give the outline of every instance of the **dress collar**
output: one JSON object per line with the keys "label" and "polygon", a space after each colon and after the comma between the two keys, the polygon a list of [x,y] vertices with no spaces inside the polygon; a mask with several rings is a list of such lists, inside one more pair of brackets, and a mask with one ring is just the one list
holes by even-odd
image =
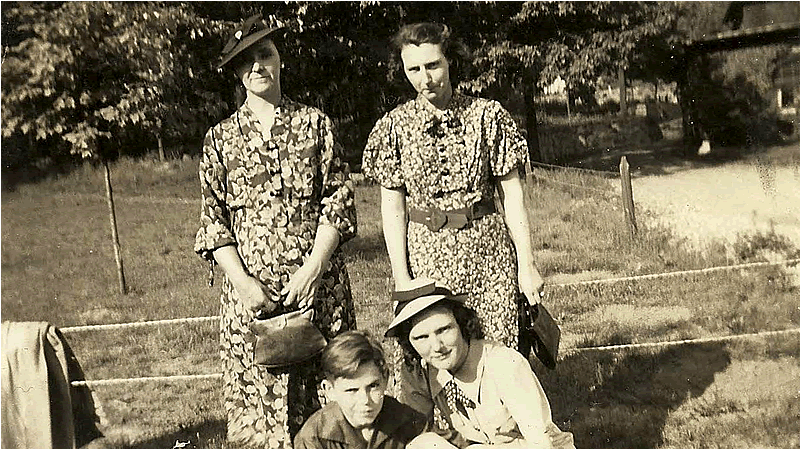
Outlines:
{"label": "dress collar", "polygon": [[466,101],[466,96],[458,92],[454,91],[446,108],[442,109],[438,109],[420,94],[414,100],[418,108],[431,114],[438,118],[443,119],[452,116],[462,105]]}
{"label": "dress collar", "polygon": [[[237,121],[239,125],[241,134],[245,134],[244,127],[251,129],[260,129],[260,123],[255,116],[255,114],[245,100],[245,102],[236,110]],[[294,106],[294,102],[283,95],[275,107],[275,117],[273,125],[273,129],[284,120],[287,115],[287,112]]]}

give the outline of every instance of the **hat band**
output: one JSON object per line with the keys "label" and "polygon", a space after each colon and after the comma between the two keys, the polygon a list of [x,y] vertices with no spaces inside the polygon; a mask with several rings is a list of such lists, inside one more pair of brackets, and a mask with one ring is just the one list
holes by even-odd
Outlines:
{"label": "hat band", "polygon": [[409,290],[403,291],[397,291],[393,292],[392,297],[393,301],[404,302],[410,301],[419,297],[426,296],[434,293],[436,288],[435,283],[431,282],[431,283]]}

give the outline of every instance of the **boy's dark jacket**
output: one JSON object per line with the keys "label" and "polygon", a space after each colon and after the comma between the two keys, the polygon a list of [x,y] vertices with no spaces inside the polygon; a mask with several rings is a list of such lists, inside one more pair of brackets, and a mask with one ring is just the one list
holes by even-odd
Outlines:
{"label": "boy's dark jacket", "polygon": [[294,449],[404,449],[407,443],[426,429],[426,417],[409,406],[400,403],[390,396],[386,396],[381,411],[374,422],[375,432],[370,442],[365,442],[359,431],[353,428],[347,421],[338,405],[334,401],[328,404],[309,418],[295,438],[294,443]]}

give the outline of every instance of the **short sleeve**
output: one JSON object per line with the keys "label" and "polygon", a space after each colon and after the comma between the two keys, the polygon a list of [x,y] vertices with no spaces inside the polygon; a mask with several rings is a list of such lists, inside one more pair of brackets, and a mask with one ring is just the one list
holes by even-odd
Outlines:
{"label": "short sleeve", "polygon": [[527,142],[520,132],[518,127],[508,111],[497,102],[493,101],[489,103],[492,113],[487,114],[490,119],[486,125],[489,129],[488,142],[492,144],[490,161],[493,176],[500,177],[508,175],[515,167],[522,178],[525,174],[525,168],[529,158]]}
{"label": "short sleeve", "polygon": [[322,185],[320,224],[325,224],[334,227],[340,233],[340,243],[348,240],[355,236],[357,229],[357,221],[354,197],[354,188],[350,176],[349,165],[343,160],[343,149],[336,139],[334,126],[329,117],[323,115],[320,127],[320,131],[323,143],[322,159],[321,163],[323,176]]}
{"label": "short sleeve", "polygon": [[200,219],[200,227],[196,235],[194,250],[204,258],[208,260],[213,260],[213,251],[218,248],[236,243],[231,229],[230,212],[225,202],[227,177],[227,170],[222,162],[223,158],[215,142],[215,133],[212,127],[205,136],[203,147],[203,153],[199,168],[202,200]]}
{"label": "short sleeve", "polygon": [[378,121],[368,136],[367,143],[363,153],[362,166],[362,173],[368,178],[378,183],[385,188],[396,189],[404,186],[404,180],[401,168],[400,149],[400,141],[394,121],[389,113]]}

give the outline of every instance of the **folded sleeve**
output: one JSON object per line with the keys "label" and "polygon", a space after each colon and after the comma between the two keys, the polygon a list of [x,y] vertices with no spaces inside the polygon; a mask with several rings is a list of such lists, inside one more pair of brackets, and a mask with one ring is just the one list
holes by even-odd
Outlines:
{"label": "folded sleeve", "polygon": [[525,139],[508,111],[497,102],[492,100],[489,105],[489,112],[486,116],[491,118],[486,125],[488,137],[487,141],[492,145],[490,162],[493,176],[500,177],[507,175],[516,168],[522,178],[525,174],[525,169],[528,159],[528,147]]}
{"label": "folded sleeve", "polygon": [[320,127],[320,133],[323,143],[323,148],[321,162],[322,186],[320,224],[325,224],[334,227],[340,233],[340,242],[344,242],[354,237],[357,231],[357,220],[354,197],[354,187],[350,175],[349,165],[343,160],[343,150],[336,138],[334,125],[328,116],[322,115]]}
{"label": "folded sleeve", "polygon": [[518,352],[508,349],[502,356],[493,361],[494,368],[498,374],[497,379],[497,391],[501,393],[501,399],[518,426],[520,431],[530,446],[540,448],[551,448],[551,441],[545,434],[551,421],[549,402],[539,381],[529,364]]}
{"label": "folded sleeve", "polygon": [[404,186],[404,180],[401,168],[400,149],[400,141],[394,121],[389,113],[378,121],[370,133],[363,153],[362,166],[362,173],[368,178],[378,183],[385,188],[396,189]]}
{"label": "folded sleeve", "polygon": [[213,251],[223,246],[236,244],[232,231],[230,211],[226,203],[227,170],[223,162],[223,157],[215,140],[215,133],[213,128],[206,134],[203,145],[203,155],[199,167],[202,201],[200,219],[200,227],[196,235],[194,250],[202,257],[208,260],[213,260]]}

